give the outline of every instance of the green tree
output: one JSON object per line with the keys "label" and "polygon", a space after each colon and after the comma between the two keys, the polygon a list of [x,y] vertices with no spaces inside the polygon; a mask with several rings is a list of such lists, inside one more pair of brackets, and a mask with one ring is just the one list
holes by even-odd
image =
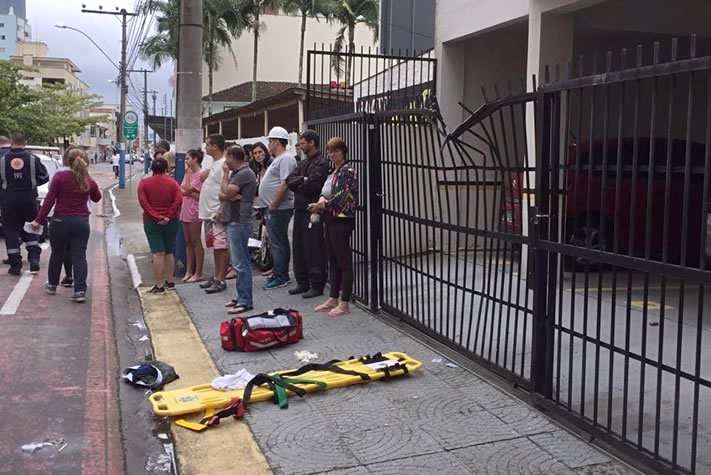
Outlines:
{"label": "green tree", "polygon": [[239,0],[206,0],[204,6],[204,31],[203,36],[204,58],[208,68],[208,115],[212,115],[214,72],[218,70],[223,60],[218,49],[227,48],[236,64],[237,60],[232,47],[232,39],[240,36],[246,26],[241,10]]}
{"label": "green tree", "polygon": [[299,58],[298,81],[299,86],[302,86],[304,52],[305,46],[305,37],[307,22],[307,18],[315,18],[318,22],[319,17],[323,17],[328,21],[332,16],[335,5],[334,0],[285,0],[284,9],[287,13],[294,14],[298,14],[301,18],[301,25],[300,48]]}
{"label": "green tree", "polygon": [[145,42],[141,45],[139,51],[142,58],[152,64],[154,69],[158,69],[164,64],[168,62],[177,60],[177,56],[179,16],[179,7],[178,0],[155,0],[147,3],[142,13],[145,15],[156,13],[156,33],[148,37]]}
{"label": "green tree", "polygon": [[263,31],[264,26],[261,22],[261,16],[270,11],[277,11],[284,7],[284,0],[241,0],[241,5],[242,16],[248,29],[252,31],[254,39],[253,56],[252,101],[256,101],[257,95],[257,79],[258,57],[258,46],[260,33]]}
{"label": "green tree", "polygon": [[32,87],[22,84],[23,73],[32,73],[34,69],[23,66],[7,61],[0,60],[0,133],[5,134],[21,131],[25,133],[29,142],[36,144],[54,144],[60,139],[82,133],[86,127],[105,121],[107,117],[91,117],[86,113],[90,108],[101,104],[100,98],[95,95],[74,95],[66,85],[56,85],[37,87]]}
{"label": "green tree", "polygon": [[[343,51],[347,41],[347,47],[346,52],[352,54],[355,52],[355,29],[358,24],[363,24],[369,28],[373,34],[373,41],[376,42],[379,34],[379,0],[336,0],[336,3],[333,16],[342,26],[338,32],[334,44],[334,51]],[[350,54],[345,62],[339,56],[334,56],[332,64],[333,68],[339,72],[343,72],[347,84],[350,84],[353,58]]]}

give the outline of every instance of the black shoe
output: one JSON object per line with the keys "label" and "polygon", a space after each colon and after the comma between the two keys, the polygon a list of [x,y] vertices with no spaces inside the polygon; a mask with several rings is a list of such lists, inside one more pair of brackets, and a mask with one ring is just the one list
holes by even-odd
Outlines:
{"label": "black shoe", "polygon": [[293,289],[291,289],[287,292],[291,295],[296,295],[303,294],[309,292],[309,286],[307,285],[297,285],[297,287]]}
{"label": "black shoe", "polygon": [[215,280],[213,276],[198,286],[202,289],[207,289],[211,287],[212,287],[215,282]]}
{"label": "black shoe", "polygon": [[8,258],[4,258],[6,259],[3,259],[2,263],[6,265],[9,265],[10,263],[10,259]]}
{"label": "black shoe", "polygon": [[165,289],[164,287],[160,287],[154,286],[154,287],[150,289],[147,293],[152,294],[163,294],[165,293]]}
{"label": "black shoe", "polygon": [[16,276],[20,276],[22,273],[22,267],[12,266],[8,269],[8,274]]}
{"label": "black shoe", "polygon": [[40,269],[40,265],[39,262],[33,261],[31,262],[30,263],[30,271],[32,274],[36,274],[39,273]]}
{"label": "black shoe", "polygon": [[308,292],[304,293],[303,292],[302,298],[307,299],[322,296],[324,292],[323,289],[311,288]]}
{"label": "black shoe", "polygon": [[68,288],[73,287],[73,278],[69,276],[65,276],[60,283],[60,284],[62,287],[66,287]]}
{"label": "black shoe", "polygon": [[167,290],[176,290],[176,284],[173,282],[165,281],[164,286],[166,289]]}

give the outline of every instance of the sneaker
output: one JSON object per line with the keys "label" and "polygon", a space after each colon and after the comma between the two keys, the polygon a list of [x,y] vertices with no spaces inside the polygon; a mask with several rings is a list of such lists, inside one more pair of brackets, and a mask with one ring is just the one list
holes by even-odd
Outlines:
{"label": "sneaker", "polygon": [[166,290],[176,290],[176,286],[175,282],[173,282],[165,281],[164,286]]}
{"label": "sneaker", "polygon": [[215,278],[213,277],[212,277],[208,279],[203,283],[198,286],[202,289],[207,289],[211,287],[212,287],[215,282]]}
{"label": "sneaker", "polygon": [[77,291],[79,292],[74,292],[74,293],[70,298],[70,300],[76,303],[82,303],[86,302],[86,292],[84,291]]}
{"label": "sneaker", "polygon": [[3,259],[2,263],[6,265],[9,265],[10,263],[10,259],[8,258],[4,258],[6,259]]}
{"label": "sneaker", "polygon": [[46,283],[45,286],[46,293],[49,295],[56,295],[57,287],[56,285],[52,285],[48,283]]}
{"label": "sneaker", "polygon": [[39,262],[35,261],[31,261],[33,262],[30,262],[30,273],[35,274],[39,273],[40,270],[40,266]]}
{"label": "sneaker", "polygon": [[221,281],[215,280],[212,286],[206,289],[205,290],[206,293],[211,294],[218,293],[226,290],[227,286],[225,282]]}
{"label": "sneaker", "polygon": [[60,283],[60,284],[62,287],[66,287],[68,288],[73,287],[73,278],[69,276],[65,276]]}
{"label": "sneaker", "polygon": [[324,292],[323,293],[323,289],[312,288],[307,292],[302,294],[302,298],[305,299],[313,298],[315,297],[322,296]]}
{"label": "sneaker", "polygon": [[270,290],[274,289],[283,288],[289,285],[288,281],[279,282],[274,279],[268,281],[262,286],[263,290]]}
{"label": "sneaker", "polygon": [[296,295],[303,294],[309,292],[309,286],[303,285],[305,286],[299,285],[297,285],[297,287],[293,289],[291,289],[287,292],[291,295]]}
{"label": "sneaker", "polygon": [[147,293],[152,294],[164,294],[165,292],[165,288],[163,287],[159,287],[155,286],[148,290]]}
{"label": "sneaker", "polygon": [[16,276],[20,276],[22,273],[22,267],[12,266],[8,269],[8,274]]}

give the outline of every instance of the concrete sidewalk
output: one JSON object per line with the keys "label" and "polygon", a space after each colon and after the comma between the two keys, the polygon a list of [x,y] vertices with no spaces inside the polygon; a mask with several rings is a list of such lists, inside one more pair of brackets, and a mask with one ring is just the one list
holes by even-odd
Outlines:
{"label": "concrete sidewalk", "polygon": [[[374,382],[291,399],[287,411],[268,403],[253,404],[247,416],[247,421],[261,450],[275,473],[294,474],[336,473],[343,474],[427,474],[445,471],[452,474],[481,473],[615,474],[636,473],[553,423],[541,413],[461,367],[404,333],[355,306],[351,315],[334,319],[310,310],[321,301],[289,296],[286,289],[261,291],[262,277],[254,276],[255,313],[281,307],[299,309],[304,316],[305,338],[296,345],[261,353],[226,352],[220,348],[219,323],[228,318],[224,303],[234,295],[234,281],[228,281],[230,291],[208,296],[195,284],[178,284],[178,293],[204,344],[220,372],[226,374],[244,368],[254,373],[302,366],[293,354],[297,349],[318,353],[320,362],[388,351],[402,351],[423,362],[423,368],[410,375],[385,382]],[[150,262],[133,185],[125,190],[114,190],[121,213],[119,220],[123,255],[134,253],[146,286],[151,280]],[[207,254],[205,274],[211,275],[211,257]],[[216,448],[215,456],[224,457],[224,447]],[[240,473],[247,473],[250,467],[240,467]]]}

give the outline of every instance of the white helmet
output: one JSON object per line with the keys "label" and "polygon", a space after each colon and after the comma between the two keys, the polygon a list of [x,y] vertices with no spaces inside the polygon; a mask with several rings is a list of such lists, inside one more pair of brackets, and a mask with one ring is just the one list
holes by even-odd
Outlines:
{"label": "white helmet", "polygon": [[274,127],[270,130],[267,138],[272,139],[289,140],[289,136],[287,130],[282,127],[277,127]]}

